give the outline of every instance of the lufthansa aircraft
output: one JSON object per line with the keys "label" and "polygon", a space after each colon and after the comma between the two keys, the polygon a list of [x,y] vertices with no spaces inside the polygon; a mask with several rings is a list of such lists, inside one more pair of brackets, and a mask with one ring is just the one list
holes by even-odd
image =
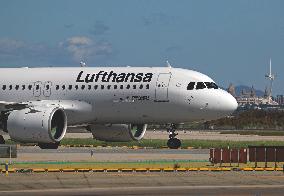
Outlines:
{"label": "lufthansa aircraft", "polygon": [[170,67],[103,67],[37,68],[0,68],[0,100],[1,124],[4,131],[8,133],[12,140],[24,143],[38,143],[41,148],[57,148],[66,132],[67,126],[86,126],[96,139],[106,141],[129,141],[142,139],[149,123],[170,123],[168,146],[172,148],[178,148],[181,144],[180,140],[176,138],[175,128],[177,123],[212,120],[230,115],[237,107],[236,99],[225,91],[219,88],[211,78],[198,72],[179,68],[174,68]]}

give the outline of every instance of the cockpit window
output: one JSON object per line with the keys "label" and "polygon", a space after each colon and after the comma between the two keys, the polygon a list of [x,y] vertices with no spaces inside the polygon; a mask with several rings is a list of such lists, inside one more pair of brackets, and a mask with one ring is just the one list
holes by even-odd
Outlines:
{"label": "cockpit window", "polygon": [[211,88],[215,89],[218,89],[218,86],[213,82],[205,82],[206,85],[208,89],[213,89]]}
{"label": "cockpit window", "polygon": [[211,89],[217,89],[219,88],[216,83],[212,82],[190,82],[189,84],[188,82],[187,89],[187,90],[191,90],[196,89],[196,90],[201,89],[206,89],[204,88]]}
{"label": "cockpit window", "polygon": [[197,82],[196,89],[199,90],[197,89],[202,89],[206,88],[205,84],[202,82]]}
{"label": "cockpit window", "polygon": [[195,85],[195,82],[190,82],[187,87],[187,90],[193,90]]}

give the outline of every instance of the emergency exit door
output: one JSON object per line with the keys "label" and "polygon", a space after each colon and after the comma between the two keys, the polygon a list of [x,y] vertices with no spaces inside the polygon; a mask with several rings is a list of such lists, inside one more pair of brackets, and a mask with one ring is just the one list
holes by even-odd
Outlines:
{"label": "emergency exit door", "polygon": [[156,84],[155,95],[155,101],[158,102],[167,102],[169,101],[168,96],[169,98],[168,89],[171,76],[171,73],[160,73],[157,80]]}
{"label": "emergency exit door", "polygon": [[52,83],[49,81],[48,81],[44,83],[43,90],[43,95],[46,97],[50,97],[51,93],[51,89]]}
{"label": "emergency exit door", "polygon": [[33,87],[33,95],[36,97],[40,97],[41,96],[42,82],[38,81],[36,82],[34,82]]}

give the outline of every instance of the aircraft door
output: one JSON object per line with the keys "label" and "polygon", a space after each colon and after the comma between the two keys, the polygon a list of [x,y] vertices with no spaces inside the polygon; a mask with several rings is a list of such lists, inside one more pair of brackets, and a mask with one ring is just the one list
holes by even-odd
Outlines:
{"label": "aircraft door", "polygon": [[49,81],[48,81],[44,83],[43,90],[43,95],[46,97],[50,97],[51,93],[51,89],[52,83]]}
{"label": "aircraft door", "polygon": [[168,89],[171,76],[171,73],[160,73],[157,80],[156,84],[155,95],[155,101],[158,102],[167,102],[169,101],[168,96]]}
{"label": "aircraft door", "polygon": [[42,82],[38,81],[36,82],[34,82],[33,87],[33,94],[35,97],[39,97],[41,94]]}

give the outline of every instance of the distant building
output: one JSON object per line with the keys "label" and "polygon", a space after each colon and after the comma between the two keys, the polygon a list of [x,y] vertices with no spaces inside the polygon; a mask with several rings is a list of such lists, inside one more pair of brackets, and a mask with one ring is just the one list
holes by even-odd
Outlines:
{"label": "distant building", "polygon": [[260,97],[256,96],[256,93],[254,88],[253,85],[249,91],[245,91],[244,88],[239,96],[237,96],[235,92],[235,86],[234,88],[233,84],[230,84],[227,90],[230,94],[235,97],[237,101],[239,106],[242,107],[250,105],[256,106],[256,108],[266,106],[273,105],[275,106],[280,104],[272,99],[269,95],[267,88],[266,87],[265,93],[263,97]]}
{"label": "distant building", "polygon": [[235,88],[231,82],[227,90],[233,97],[236,97]]}
{"label": "distant building", "polygon": [[284,110],[284,95],[279,95],[275,98],[272,97],[272,89],[273,83],[275,79],[275,75],[272,73],[272,69],[271,60],[270,58],[269,65],[269,73],[264,76],[269,80],[270,84],[269,88],[265,87],[265,91],[263,96],[256,96],[256,92],[253,85],[249,91],[245,91],[243,88],[240,95],[236,96],[235,88],[232,83],[229,86],[227,90],[227,91],[235,97],[238,103],[239,107],[238,109],[242,110],[251,109],[265,109],[265,110],[269,109],[276,110],[274,109],[280,110]]}
{"label": "distant building", "polygon": [[284,105],[284,95],[277,95],[275,99],[276,102],[280,105]]}

